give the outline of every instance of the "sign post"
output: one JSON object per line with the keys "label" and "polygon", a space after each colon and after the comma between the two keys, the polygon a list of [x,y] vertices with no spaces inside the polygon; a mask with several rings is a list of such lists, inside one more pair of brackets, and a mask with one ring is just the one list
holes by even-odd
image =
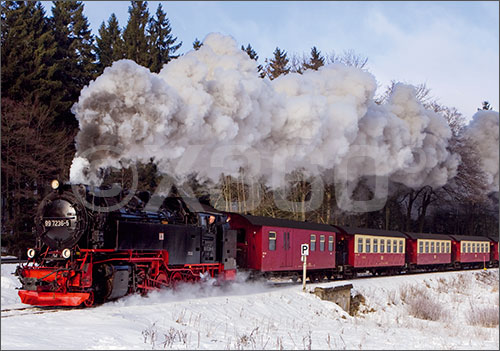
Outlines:
{"label": "sign post", "polygon": [[303,291],[305,291],[306,279],[306,271],[307,261],[307,257],[309,254],[309,245],[307,244],[302,244],[301,247],[301,255],[303,263],[303,276],[302,280],[303,284]]}

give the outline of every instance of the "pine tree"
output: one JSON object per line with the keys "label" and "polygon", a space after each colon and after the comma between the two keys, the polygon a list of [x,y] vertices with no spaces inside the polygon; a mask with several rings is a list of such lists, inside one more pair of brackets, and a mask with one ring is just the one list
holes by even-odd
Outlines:
{"label": "pine tree", "polygon": [[99,29],[99,37],[96,38],[96,52],[99,63],[100,73],[106,67],[111,65],[115,61],[124,58],[125,54],[124,49],[124,43],[121,37],[121,32],[118,21],[114,13],[109,17],[107,27],[103,21]]}
{"label": "pine tree", "polygon": [[197,39],[199,38],[195,38],[195,42],[194,40],[193,45],[194,50],[199,50],[203,44],[200,40]]}
{"label": "pine tree", "polygon": [[492,109],[489,102],[487,101],[483,101],[482,104],[482,108],[478,108],[478,111],[483,110],[490,110]]}
{"label": "pine tree", "polygon": [[304,62],[302,66],[303,66],[303,70],[311,69],[316,70],[317,70],[322,66],[324,66],[325,62],[325,58],[321,56],[321,52],[317,50],[318,49],[314,46],[311,50],[311,56],[308,62]]}
{"label": "pine tree", "polygon": [[130,16],[129,17],[127,25],[123,33],[123,37],[125,48],[125,54],[126,58],[133,60],[138,64],[146,67],[150,67],[152,61],[149,53],[148,38],[146,30],[149,22],[149,12],[147,8],[147,1],[132,1],[128,11]]}
{"label": "pine tree", "polygon": [[32,101],[36,98],[43,104],[50,105],[54,91],[59,83],[53,79],[54,65],[54,59],[56,44],[43,9],[40,2],[13,2],[3,1],[1,5],[2,9],[1,43],[2,97],[9,97],[14,100]]}
{"label": "pine tree", "polygon": [[280,50],[277,46],[273,54],[274,54],[274,59],[269,60],[268,64],[266,68],[267,72],[267,76],[272,80],[282,75],[287,75],[290,71],[290,67],[288,66],[289,60],[287,57],[287,54],[284,50]]}
{"label": "pine tree", "polygon": [[84,4],[80,1],[72,2],[62,1],[54,1],[52,11],[53,16],[52,21],[53,32],[57,43],[56,58],[57,69],[54,74],[54,79],[58,80],[62,85],[58,95],[53,97],[59,101],[58,109],[63,120],[73,126],[77,126],[77,122],[70,110],[72,105],[76,102],[80,94],[81,89],[89,83],[97,75],[97,68],[95,64],[94,41],[87,19],[83,14]]}
{"label": "pine tree", "polygon": [[[242,45],[241,48],[241,50],[245,51],[252,60],[258,61],[258,56],[256,52],[251,46],[249,43],[246,48]],[[259,76],[262,78],[266,77],[265,76],[265,73],[262,65],[259,64],[257,68]]]}
{"label": "pine tree", "polygon": [[173,37],[170,22],[162,8],[162,4],[159,4],[156,13],[155,18],[151,18],[149,22],[148,30],[150,42],[149,43],[152,61],[150,68],[152,72],[159,72],[164,64],[168,63],[169,61],[178,57],[178,55],[174,55],[177,50],[181,47],[182,42],[176,44],[177,38]]}
{"label": "pine tree", "polygon": [[251,46],[249,43],[246,48],[242,45],[241,48],[241,50],[246,52],[250,58],[256,61],[258,60],[258,56],[256,52]]}

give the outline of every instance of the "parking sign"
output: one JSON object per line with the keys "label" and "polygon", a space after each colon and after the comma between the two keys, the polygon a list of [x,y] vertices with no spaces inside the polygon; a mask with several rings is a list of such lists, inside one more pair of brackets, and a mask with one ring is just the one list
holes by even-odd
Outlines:
{"label": "parking sign", "polygon": [[304,256],[308,256],[309,254],[309,244],[302,244],[301,247],[301,255]]}

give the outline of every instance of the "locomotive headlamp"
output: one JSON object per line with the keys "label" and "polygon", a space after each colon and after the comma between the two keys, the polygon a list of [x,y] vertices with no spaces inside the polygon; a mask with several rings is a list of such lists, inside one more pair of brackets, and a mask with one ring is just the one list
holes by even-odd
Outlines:
{"label": "locomotive headlamp", "polygon": [[62,257],[67,259],[68,258],[71,256],[71,252],[70,249],[67,248],[63,250],[62,253]]}
{"label": "locomotive headlamp", "polygon": [[56,190],[57,188],[58,190],[59,185],[59,181],[55,179],[55,180],[52,181],[51,184],[52,189]]}
{"label": "locomotive headlamp", "polygon": [[35,249],[32,248],[28,249],[27,254],[27,255],[29,258],[33,258],[34,257],[36,253]]}

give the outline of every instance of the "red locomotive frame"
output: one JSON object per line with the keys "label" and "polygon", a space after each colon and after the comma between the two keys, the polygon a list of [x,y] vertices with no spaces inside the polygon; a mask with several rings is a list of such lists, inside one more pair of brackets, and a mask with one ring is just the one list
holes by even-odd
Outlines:
{"label": "red locomotive frame", "polygon": [[[221,280],[234,280],[237,270],[225,270],[222,263],[200,264],[192,264],[169,266],[168,261],[168,252],[164,250],[157,252],[135,252],[131,250],[123,251],[91,249],[82,249],[77,251],[79,257],[66,262],[65,267],[54,270],[54,267],[30,265],[30,260],[26,265],[18,267],[18,274],[24,278],[33,278],[45,282],[49,286],[57,286],[56,290],[49,290],[40,285],[34,290],[19,290],[18,294],[23,303],[42,306],[77,306],[83,304],[91,307],[95,302],[94,293],[91,288],[93,284],[92,272],[95,265],[114,262],[132,265],[137,268],[144,279],[136,284],[134,288],[144,294],[151,290],[155,290],[165,287],[173,287],[180,282],[194,282],[199,280],[203,277],[217,278]],[[100,254],[107,254],[103,259],[95,258]],[[56,254],[59,252],[51,252],[47,251],[45,255]]]}

